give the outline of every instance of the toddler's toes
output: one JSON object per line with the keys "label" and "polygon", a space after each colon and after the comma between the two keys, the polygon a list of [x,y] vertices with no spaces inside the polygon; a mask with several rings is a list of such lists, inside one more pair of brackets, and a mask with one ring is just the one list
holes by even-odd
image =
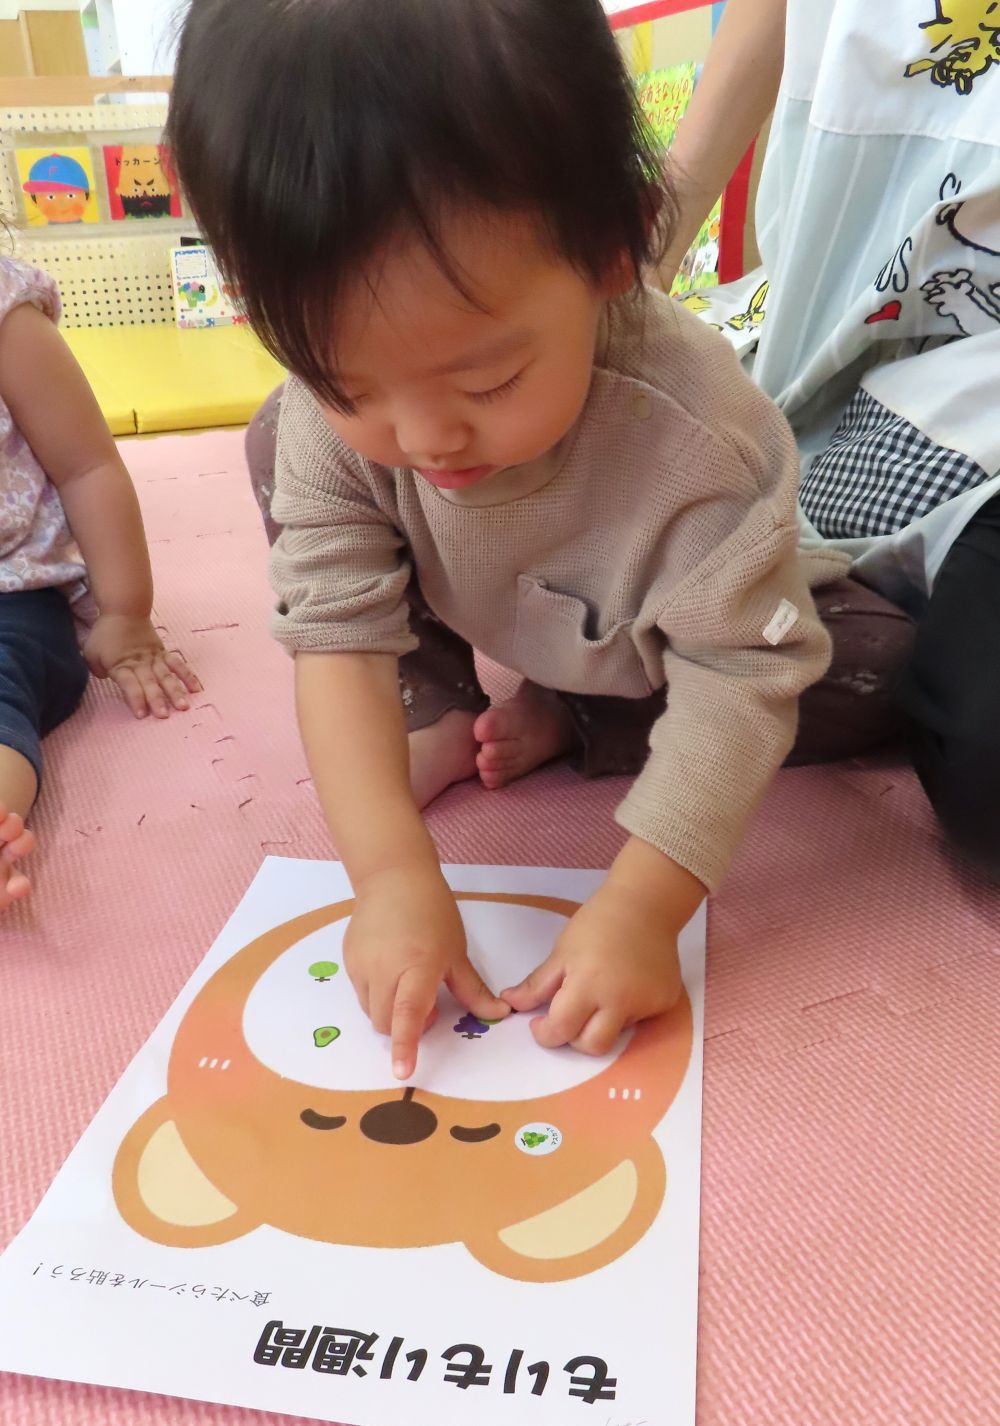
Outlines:
{"label": "toddler's toes", "polygon": [[14,861],[26,855],[34,849],[35,841],[33,834],[25,829],[23,818],[15,813],[5,813],[0,819],[0,845],[4,858],[9,861]]}
{"label": "toddler's toes", "polygon": [[473,727],[473,734],[476,741],[484,746],[495,742],[499,739],[506,739],[509,735],[505,725],[508,721],[504,705],[490,707],[477,717]]}
{"label": "toddler's toes", "polygon": [[28,878],[22,873],[11,868],[0,859],[0,911],[5,910],[15,902],[24,898],[30,893],[31,887]]}

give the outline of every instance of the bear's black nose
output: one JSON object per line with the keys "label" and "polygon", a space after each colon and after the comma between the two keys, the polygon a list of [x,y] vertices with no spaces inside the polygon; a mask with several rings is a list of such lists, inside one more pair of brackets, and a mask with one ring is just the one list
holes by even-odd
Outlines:
{"label": "bear's black nose", "polygon": [[413,1100],[415,1088],[409,1087],[403,1091],[402,1099],[394,1099],[372,1107],[360,1120],[361,1131],[369,1140],[388,1145],[402,1145],[419,1143],[427,1139],[436,1131],[438,1120],[430,1108]]}

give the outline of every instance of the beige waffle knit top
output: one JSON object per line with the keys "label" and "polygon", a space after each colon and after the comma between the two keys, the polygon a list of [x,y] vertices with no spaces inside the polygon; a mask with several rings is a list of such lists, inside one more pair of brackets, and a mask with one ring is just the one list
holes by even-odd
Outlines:
{"label": "beige waffle knit top", "polygon": [[797,451],[785,420],[745,375],[726,341],[658,293],[610,305],[599,340],[591,389],[577,425],[549,456],[530,466],[502,470],[463,495],[445,494],[411,470],[376,466],[349,449],[331,430],[317,401],[300,381],[290,379],[280,418],[273,518],[284,527],[272,555],[276,637],[291,651],[404,653],[414,648],[405,593],[412,572],[431,611],[490,659],[544,686],[567,692],[640,697],[668,683],[668,707],[652,730],[650,758],[615,815],[620,824],[688,869],[711,890],[718,886],[754,809],[794,741],[798,695],[828,667],[830,642],[815,612],[809,588],[844,574],[840,556],[799,556],[796,525]]}

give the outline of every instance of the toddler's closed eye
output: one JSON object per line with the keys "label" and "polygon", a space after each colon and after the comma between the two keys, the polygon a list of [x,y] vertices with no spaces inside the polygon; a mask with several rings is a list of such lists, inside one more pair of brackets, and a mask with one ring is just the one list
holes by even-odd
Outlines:
{"label": "toddler's closed eye", "polygon": [[523,371],[499,386],[483,392],[472,392],[466,393],[472,400],[486,404],[502,398],[514,390],[520,384],[524,374]]}

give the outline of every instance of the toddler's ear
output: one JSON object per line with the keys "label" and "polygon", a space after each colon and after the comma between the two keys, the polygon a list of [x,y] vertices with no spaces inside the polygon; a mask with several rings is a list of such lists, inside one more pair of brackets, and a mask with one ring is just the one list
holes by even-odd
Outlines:
{"label": "toddler's ear", "polygon": [[121,1217],[138,1233],[156,1243],[177,1247],[210,1246],[235,1239],[259,1226],[261,1221],[230,1201],[206,1176],[189,1152],[172,1117],[168,1099],[162,1098],[143,1114],[124,1139],[116,1157],[112,1177],[113,1194]]}
{"label": "toddler's ear", "polygon": [[629,255],[623,251],[606,266],[600,284],[600,293],[605,300],[610,301],[622,296],[632,290],[636,283],[636,272]]}
{"label": "toddler's ear", "polygon": [[521,1281],[548,1282],[563,1281],[584,1275],[611,1263],[638,1242],[655,1219],[663,1199],[666,1185],[666,1173],[662,1155],[651,1137],[593,1184],[527,1219],[466,1241],[468,1249],[479,1261],[497,1273]]}

